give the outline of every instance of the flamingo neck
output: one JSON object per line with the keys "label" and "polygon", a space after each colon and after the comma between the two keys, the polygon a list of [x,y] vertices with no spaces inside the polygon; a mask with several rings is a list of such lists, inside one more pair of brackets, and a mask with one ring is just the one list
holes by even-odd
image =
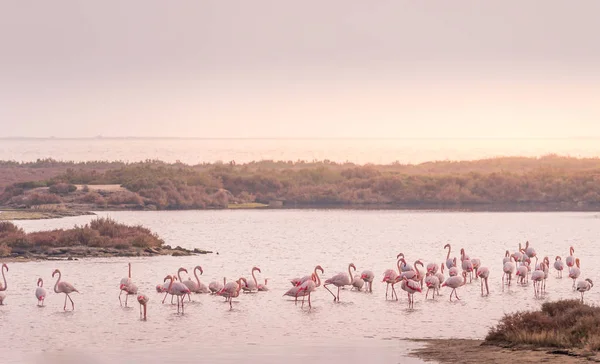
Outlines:
{"label": "flamingo neck", "polygon": [[129,263],[128,266],[128,277],[131,278],[131,263]]}
{"label": "flamingo neck", "polygon": [[167,292],[171,291],[171,290],[173,283],[173,277],[169,277],[170,281],[169,285],[167,289]]}
{"label": "flamingo neck", "polygon": [[401,274],[402,274],[401,265],[402,259],[399,259],[397,262],[398,273]]}
{"label": "flamingo neck", "polygon": [[317,281],[316,287],[319,287],[321,284],[321,280],[317,272],[317,269],[315,269],[315,273],[314,273],[316,277]]}
{"label": "flamingo neck", "polygon": [[352,276],[351,267],[353,266],[349,265],[348,268],[349,275],[350,279],[351,282],[352,280]]}
{"label": "flamingo neck", "polygon": [[179,270],[177,274],[177,276],[180,282],[184,282],[183,281],[181,277],[180,274],[182,271],[183,270]]}
{"label": "flamingo neck", "polygon": [[197,281],[198,285],[200,285],[200,282],[196,272],[196,270],[200,270],[198,269],[200,268],[196,267],[194,269],[194,275]]}
{"label": "flamingo neck", "polygon": [[225,287],[226,283],[226,277],[223,277],[223,284]]}
{"label": "flamingo neck", "polygon": [[41,287],[43,287],[43,279],[40,278],[38,282],[38,286]]}
{"label": "flamingo neck", "polygon": [[3,291],[7,289],[7,282],[5,277],[5,273],[4,270],[5,266],[3,265],[1,269],[2,271],[2,275],[4,283],[4,286],[2,287],[0,287],[0,291]]}
{"label": "flamingo neck", "polygon": [[256,287],[257,285],[258,287],[258,283],[257,280],[255,276],[255,271],[257,270],[253,269],[252,272],[252,276]]}
{"label": "flamingo neck", "polygon": [[55,284],[54,288],[54,292],[56,293],[60,293],[60,291],[58,289],[58,285],[60,281],[61,278],[61,274],[59,270],[58,274],[58,278]]}
{"label": "flamingo neck", "polygon": [[448,249],[447,258],[446,258],[447,260],[450,259],[451,250],[451,246],[449,245],[448,244]]}

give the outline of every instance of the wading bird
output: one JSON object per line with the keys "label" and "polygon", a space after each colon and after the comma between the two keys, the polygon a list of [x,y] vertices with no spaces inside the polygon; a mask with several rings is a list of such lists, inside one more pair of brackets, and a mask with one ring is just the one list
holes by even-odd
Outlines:
{"label": "wading bird", "polygon": [[46,291],[43,287],[43,282],[42,278],[38,278],[36,291],[35,292],[36,297],[38,301],[38,306],[43,306],[44,304],[45,297],[47,296],[47,292]]}
{"label": "wading bird", "polygon": [[71,301],[72,305],[72,310],[74,310],[74,303],[70,296],[70,293],[79,292],[73,285],[65,281],[61,282],[61,273],[59,269],[55,269],[52,275],[53,278],[58,273],[58,278],[56,284],[55,282],[54,291],[56,293],[65,293],[65,300],[63,309],[66,310],[67,297]]}

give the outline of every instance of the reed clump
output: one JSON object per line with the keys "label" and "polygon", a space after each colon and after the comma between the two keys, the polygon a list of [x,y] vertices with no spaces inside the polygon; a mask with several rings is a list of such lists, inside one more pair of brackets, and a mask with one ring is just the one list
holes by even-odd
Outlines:
{"label": "reed clump", "polygon": [[574,348],[579,348],[591,351],[600,351],[600,307],[593,306],[583,303],[578,300],[561,300],[553,302],[545,302],[539,311],[519,312],[505,315],[496,326],[491,329],[486,338],[486,343],[497,344],[512,344],[516,345],[523,344],[541,347]]}

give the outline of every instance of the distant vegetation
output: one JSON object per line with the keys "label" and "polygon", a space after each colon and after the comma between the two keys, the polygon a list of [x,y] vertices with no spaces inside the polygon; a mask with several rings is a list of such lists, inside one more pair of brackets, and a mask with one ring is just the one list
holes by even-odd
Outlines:
{"label": "distant vegetation", "polygon": [[600,351],[600,307],[589,306],[577,300],[563,300],[544,303],[539,311],[521,312],[505,315],[496,327],[492,328],[486,338],[487,343],[512,344],[525,344],[543,347],[578,348],[594,351]]}
{"label": "distant vegetation", "polygon": [[0,257],[8,256],[12,253],[19,254],[43,254],[53,248],[63,248],[83,246],[93,248],[112,248],[122,250],[135,248],[142,249],[160,249],[165,242],[145,227],[139,226],[128,226],[107,218],[98,218],[83,226],[76,226],[71,229],[60,229],[38,232],[26,233],[19,227],[8,221],[0,221]]}
{"label": "distant vegetation", "polygon": [[[452,162],[447,161],[423,163],[416,165],[393,164],[385,165],[356,165],[351,163],[317,162],[283,162],[263,161],[244,164],[228,163],[201,164],[192,166],[180,163],[168,164],[157,160],[137,163],[107,162],[77,163],[42,160],[32,163],[0,162],[0,185],[6,186],[0,197],[0,204],[5,206],[24,207],[53,204],[87,205],[96,208],[185,209],[225,208],[233,204],[268,203],[272,201],[283,201],[284,206],[352,205],[405,206],[433,205],[441,206],[518,204],[523,205],[533,204],[571,206],[600,206],[600,158],[581,159],[551,155],[540,158],[497,158],[474,161]],[[119,185],[125,188],[117,191],[95,190],[91,188],[76,189],[75,185]],[[45,178],[37,178],[35,171],[43,168]]]}

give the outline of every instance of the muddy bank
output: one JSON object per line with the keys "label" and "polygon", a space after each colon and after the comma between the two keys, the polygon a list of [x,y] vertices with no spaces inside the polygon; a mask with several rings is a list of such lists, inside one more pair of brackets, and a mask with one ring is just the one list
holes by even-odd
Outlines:
{"label": "muddy bank", "polygon": [[482,340],[446,339],[448,340],[413,340],[425,344],[422,348],[413,350],[410,355],[426,361],[436,362],[444,364],[449,363],[473,364],[488,363],[504,364],[521,363],[537,363],[568,364],[600,362],[600,357],[596,354],[577,349],[570,350],[551,348],[537,348],[526,346],[519,346],[505,347],[487,344]]}
{"label": "muddy bank", "polygon": [[89,211],[83,210],[79,210],[65,209],[56,211],[52,210],[47,211],[43,210],[21,209],[23,210],[0,210],[0,221],[19,220],[30,220],[53,219],[57,218],[78,216],[87,215],[95,215],[94,213]]}

